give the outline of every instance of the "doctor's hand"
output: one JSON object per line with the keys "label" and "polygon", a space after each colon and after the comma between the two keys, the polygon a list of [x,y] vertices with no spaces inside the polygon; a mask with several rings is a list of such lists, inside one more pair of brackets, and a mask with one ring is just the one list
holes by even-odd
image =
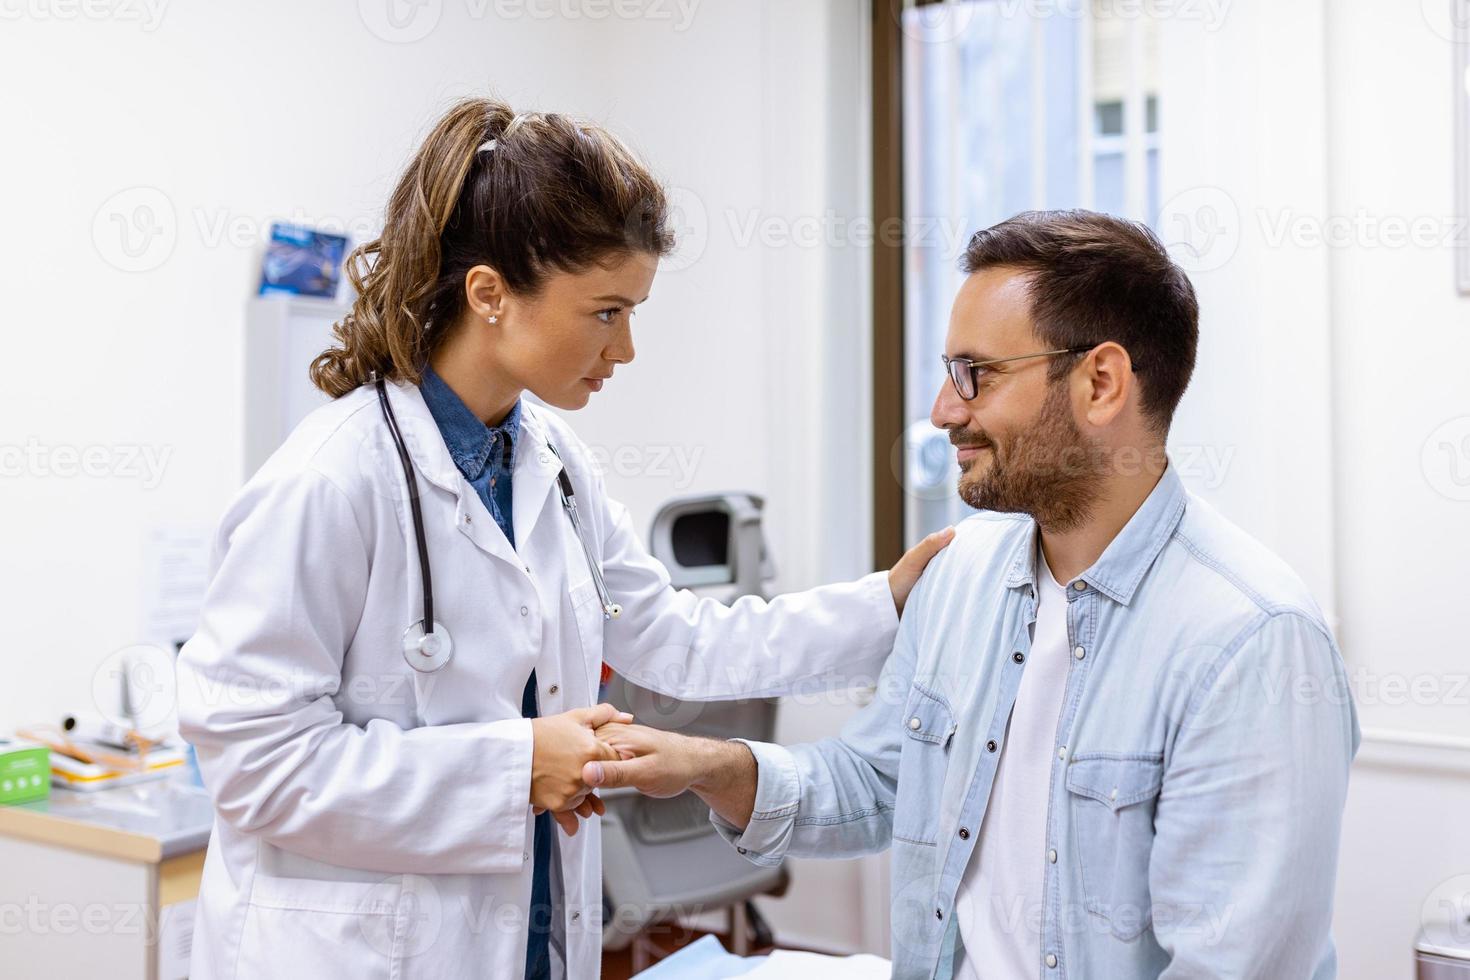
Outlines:
{"label": "doctor's hand", "polygon": [[594,760],[614,760],[619,758],[617,751],[597,738],[594,732],[598,727],[616,721],[629,723],[633,717],[605,703],[591,708],[579,709],[532,720],[533,744],[530,802],[536,813],[551,811],[559,825],[570,835],[575,835],[580,818],[602,813],[601,801],[588,796],[590,791],[582,779],[583,765]]}
{"label": "doctor's hand", "polygon": [[932,558],[953,540],[956,530],[951,526],[928,535],[904,554],[889,572],[889,584],[897,611],[901,615],[908,596]]}

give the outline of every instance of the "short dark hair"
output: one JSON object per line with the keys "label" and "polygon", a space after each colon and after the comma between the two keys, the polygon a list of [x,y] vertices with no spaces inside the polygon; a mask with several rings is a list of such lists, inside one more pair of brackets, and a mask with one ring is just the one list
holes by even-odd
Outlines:
{"label": "short dark hair", "polygon": [[[1160,240],[1142,223],[1086,210],[1026,211],[973,235],[967,247],[962,266],[966,273],[1011,266],[1027,274],[1032,316],[1038,336],[1049,348],[1064,348],[1113,341],[1127,350],[1139,379],[1141,408],[1148,418],[1165,434],[1194,369],[1198,340],[1198,303],[1190,279],[1170,258]],[[1060,357],[1051,368],[1052,379],[1063,378],[1074,362]]]}

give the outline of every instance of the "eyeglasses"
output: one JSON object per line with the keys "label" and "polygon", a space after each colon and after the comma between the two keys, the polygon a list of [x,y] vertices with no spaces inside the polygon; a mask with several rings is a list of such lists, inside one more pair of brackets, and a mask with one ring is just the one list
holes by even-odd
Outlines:
{"label": "eyeglasses", "polygon": [[952,358],[942,354],[941,359],[960,397],[967,401],[973,399],[976,395],[981,372],[987,369],[989,365],[1030,358],[1080,353],[1092,350],[1096,344],[1085,345],[1009,357],[977,361],[965,358]]}

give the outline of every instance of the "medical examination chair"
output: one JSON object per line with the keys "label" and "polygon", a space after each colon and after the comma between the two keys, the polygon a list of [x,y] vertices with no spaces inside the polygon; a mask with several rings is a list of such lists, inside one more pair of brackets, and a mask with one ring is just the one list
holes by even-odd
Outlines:
{"label": "medical examination chair", "polygon": [[[603,819],[604,949],[621,950],[631,945],[635,971],[646,968],[663,951],[647,938],[647,928],[685,915],[727,910],[733,951],[743,956],[750,948],[773,945],[773,936],[750,900],[760,894],[782,894],[788,881],[784,866],[766,869],[749,863],[717,834],[709,821],[709,808],[691,791],[669,799],[649,799],[628,788],[601,791],[607,811]],[[662,506],[651,527],[651,552],[670,572],[673,586],[729,602],[745,594],[765,597],[775,573],[764,542],[761,498],[744,492],[678,497]],[[683,702],[655,693],[614,674],[602,699],[634,713],[638,723],[659,729],[723,739],[736,737],[773,741],[777,701],[765,699],[712,702]]]}

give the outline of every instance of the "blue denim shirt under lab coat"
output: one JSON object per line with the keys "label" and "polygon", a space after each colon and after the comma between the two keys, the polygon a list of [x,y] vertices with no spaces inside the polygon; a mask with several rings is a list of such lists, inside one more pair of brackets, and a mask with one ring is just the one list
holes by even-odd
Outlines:
{"label": "blue denim shirt under lab coat", "polygon": [[[1329,929],[1342,810],[1359,728],[1340,654],[1316,604],[1286,564],[1184,489],[1171,465],[1144,504],[1092,567],[1068,585],[1068,628],[1072,654],[1051,764],[1046,853],[1029,856],[1044,884],[1042,909],[1002,908],[1000,914],[1040,918],[1042,940],[1037,952],[1042,980],[1213,977],[1330,978],[1337,970]],[[982,513],[960,523],[955,541],[932,562],[909,600],[874,702],[855,715],[838,738],[789,748],[749,742],[760,767],[754,817],[744,833],[713,817],[722,834],[760,865],[792,856],[851,857],[892,847],[892,953],[895,978],[949,978],[955,957],[955,894],[979,835],[1035,621],[1035,523],[1024,516]],[[965,950],[984,972],[985,950]]]}

